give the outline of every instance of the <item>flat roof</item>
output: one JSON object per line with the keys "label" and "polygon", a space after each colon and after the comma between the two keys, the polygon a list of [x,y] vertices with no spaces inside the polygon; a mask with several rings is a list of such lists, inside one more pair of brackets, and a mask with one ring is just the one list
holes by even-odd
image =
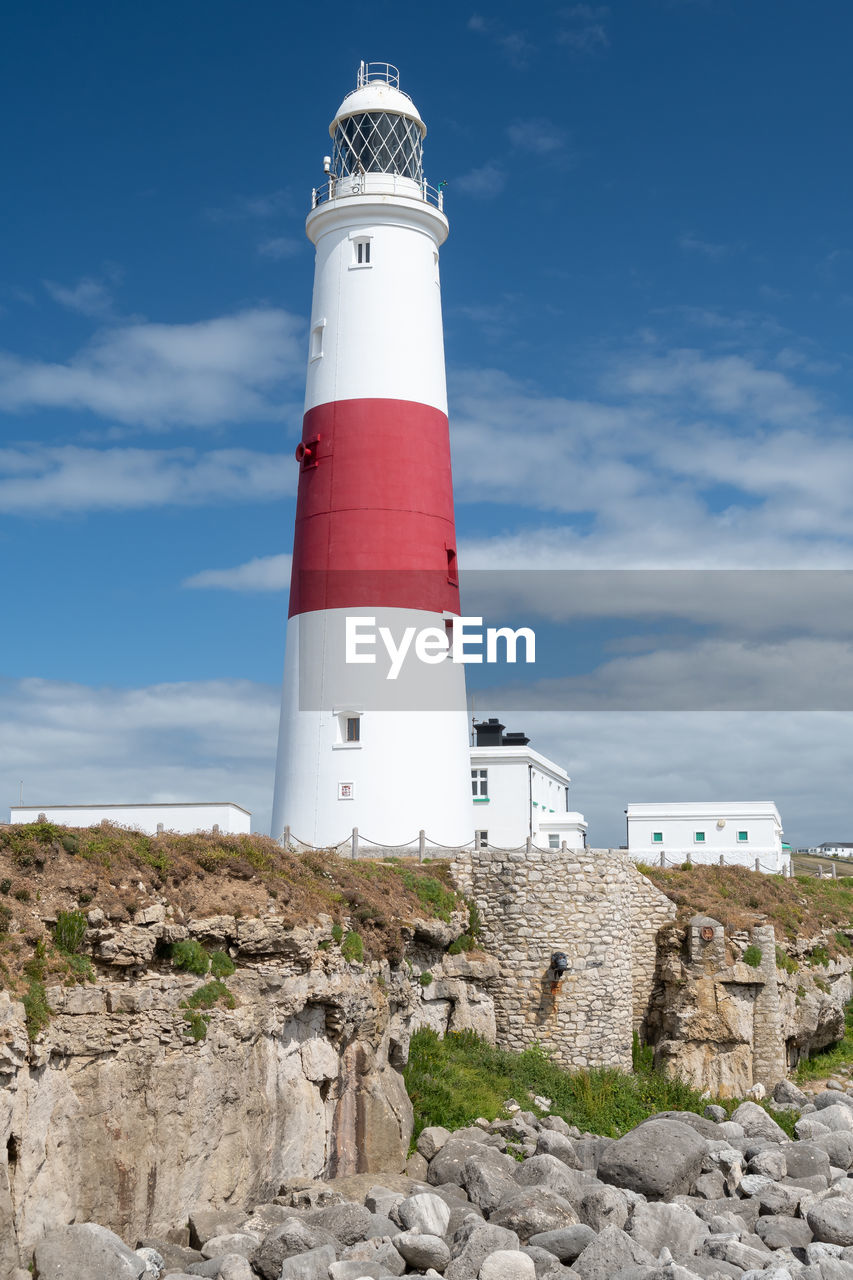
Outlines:
{"label": "flat roof", "polygon": [[251,812],[242,806],[231,801],[200,801],[198,802],[128,802],[100,804],[96,803],[86,804],[46,804],[42,803],[10,806],[10,812],[28,810],[45,811],[49,809],[55,810],[108,809],[143,808],[212,807],[230,806],[252,816]]}

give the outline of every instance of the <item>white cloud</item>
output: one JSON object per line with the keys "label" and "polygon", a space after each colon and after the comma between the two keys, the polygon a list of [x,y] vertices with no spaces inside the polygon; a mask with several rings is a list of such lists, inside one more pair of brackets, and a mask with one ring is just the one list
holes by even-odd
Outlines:
{"label": "white cloud", "polygon": [[512,146],[519,150],[531,152],[541,156],[554,154],[564,148],[566,140],[564,132],[552,122],[543,118],[517,120],[508,126],[506,132]]}
{"label": "white cloud", "polygon": [[304,241],[291,237],[277,237],[262,241],[258,246],[258,252],[263,256],[276,260],[281,260],[294,257],[300,254],[305,246]]}
{"label": "white cloud", "polygon": [[610,13],[609,6],[584,3],[577,3],[560,10],[558,15],[563,24],[557,34],[558,42],[582,53],[590,53],[609,46],[610,42],[606,23]]}
{"label": "white cloud", "polygon": [[289,589],[292,557],[289,553],[259,557],[232,568],[203,570],[186,579],[182,585],[188,588],[211,589],[222,589],[243,592],[285,591]]}
{"label": "white cloud", "polygon": [[36,804],[186,800],[233,800],[254,812],[258,829],[268,827],[280,693],[271,687],[243,680],[171,683],[133,689],[93,688],[77,684],[32,679],[0,682],[0,775],[5,803],[17,803],[20,780],[24,781],[24,801]]}
{"label": "white cloud", "polygon": [[42,408],[88,411],[123,423],[156,427],[177,423],[199,426],[238,421],[251,417],[280,418],[281,386],[297,386],[304,376],[303,320],[280,309],[258,308],[215,319],[186,324],[133,323],[102,330],[64,364],[27,359],[8,352],[0,352],[0,409],[15,411]]}
{"label": "white cloud", "polygon": [[284,215],[296,216],[300,208],[288,189],[279,189],[274,191],[247,196],[237,196],[226,207],[216,207],[205,210],[205,216],[212,222],[226,222],[250,219],[262,219]]}
{"label": "white cloud", "polygon": [[72,287],[63,286],[48,280],[43,281],[44,287],[51,297],[57,302],[68,309],[88,317],[103,319],[112,319],[114,314],[112,295],[103,282],[86,276],[80,280]]}
{"label": "white cloud", "polygon": [[0,512],[13,515],[30,514],[57,516],[71,512],[142,509],[161,506],[270,500],[286,495],[296,484],[291,457],[233,448],[203,452],[195,449],[151,450],[132,448],[91,449],[77,446],[35,447],[0,450]]}
{"label": "white cloud", "polygon": [[507,28],[502,22],[485,18],[479,14],[474,14],[469,19],[467,25],[468,30],[489,38],[513,66],[522,69],[526,67],[536,48],[529,40],[525,32],[519,29]]}
{"label": "white cloud", "polygon": [[731,251],[731,246],[721,243],[715,243],[701,238],[692,232],[684,232],[679,239],[679,246],[685,250],[695,252],[712,259],[720,259],[726,256]]}
{"label": "white cloud", "polygon": [[[33,804],[230,799],[253,811],[255,830],[268,829],[280,695],[277,688],[245,681],[184,682],[131,689],[96,689],[72,683],[27,680],[0,682],[0,795],[7,804],[17,803],[20,779],[24,780],[24,801]],[[508,727],[528,731],[534,747],[566,766],[573,780],[571,804],[586,813],[594,846],[624,843],[624,807],[644,800],[741,799],[770,798],[780,806],[787,837],[801,845],[844,836],[849,827],[848,784],[853,765],[852,715],[843,713],[518,712],[508,718]],[[490,713],[478,700],[478,715]]]}
{"label": "white cloud", "polygon": [[455,179],[453,183],[454,188],[474,197],[488,199],[497,196],[505,187],[507,180],[507,174],[504,168],[497,162],[490,161],[485,164]]}

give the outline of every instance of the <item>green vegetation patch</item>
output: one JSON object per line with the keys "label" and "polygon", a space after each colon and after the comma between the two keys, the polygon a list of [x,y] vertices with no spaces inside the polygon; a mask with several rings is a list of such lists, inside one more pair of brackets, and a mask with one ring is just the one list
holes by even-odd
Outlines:
{"label": "green vegetation patch", "polygon": [[59,950],[71,955],[76,955],[81,950],[87,927],[87,921],[85,915],[80,911],[60,911],[57,916],[57,921],[54,930],[54,940]]}
{"label": "green vegetation patch", "polygon": [[210,968],[210,958],[204,947],[195,939],[185,939],[172,944],[171,951],[171,959],[174,967],[194,974],[198,976],[204,976]]}
{"label": "green vegetation patch", "polygon": [[778,945],[775,950],[775,957],[776,967],[789,974],[797,972],[799,968],[798,962],[790,956],[781,948]]}
{"label": "green vegetation patch", "polygon": [[743,954],[742,959],[745,964],[756,969],[761,966],[762,958],[762,950],[756,944],[749,944],[746,948]]}
{"label": "green vegetation patch", "polygon": [[433,915],[447,923],[450,919],[451,914],[458,904],[457,894],[433,875],[401,864],[395,864],[393,869],[400,877],[405,887],[416,895],[419,903]]}
{"label": "green vegetation patch", "polygon": [[227,1008],[235,1008],[235,998],[222,981],[214,980],[198,988],[184,1003],[184,1007],[191,1009],[210,1009],[220,1002]]}
{"label": "green vegetation patch", "polygon": [[236,970],[236,966],[234,962],[228,954],[221,950],[215,950],[210,957],[210,970],[214,978],[221,979],[232,975]]}
{"label": "green vegetation patch", "polygon": [[362,963],[364,959],[364,946],[362,937],[357,931],[348,931],[343,937],[341,945],[341,953],[344,959],[350,963]]}
{"label": "green vegetation patch", "polygon": [[430,1029],[421,1029],[412,1037],[409,1061],[403,1073],[415,1113],[415,1139],[425,1126],[440,1124],[451,1130],[466,1126],[481,1116],[492,1121],[500,1116],[507,1098],[514,1097],[526,1106],[530,1095],[540,1094],[552,1099],[552,1111],[582,1129],[616,1138],[653,1113],[664,1110],[690,1110],[702,1115],[708,1100],[687,1085],[658,1072],[644,1071],[633,1075],[613,1069],[599,1068],[569,1073],[555,1064],[539,1046],[515,1053],[490,1046],[470,1032],[450,1033],[442,1040]]}

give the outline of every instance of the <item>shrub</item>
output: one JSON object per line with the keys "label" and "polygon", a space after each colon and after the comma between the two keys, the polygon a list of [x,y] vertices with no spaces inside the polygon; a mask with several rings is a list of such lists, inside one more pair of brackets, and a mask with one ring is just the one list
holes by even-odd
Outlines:
{"label": "shrub", "polygon": [[57,917],[57,921],[54,931],[54,940],[58,949],[68,955],[76,955],[81,949],[87,926],[86,916],[81,911],[60,911]]}
{"label": "shrub", "polygon": [[232,975],[236,970],[236,965],[229,955],[225,951],[217,950],[212,953],[210,959],[210,970],[216,980]]}
{"label": "shrub", "polygon": [[343,938],[344,932],[342,925],[338,923],[335,923],[332,928],[332,938],[336,943],[340,944]]}
{"label": "shrub", "polygon": [[425,988],[430,986],[433,982],[433,975],[428,972],[422,972],[419,979],[421,986]]}
{"label": "shrub", "polygon": [[10,878],[3,878],[0,882],[0,894],[8,895],[12,883]]}
{"label": "shrub", "polygon": [[448,949],[448,954],[455,955],[474,949],[474,938],[468,933],[462,935],[451,943]]}
{"label": "shrub", "polygon": [[25,1011],[25,1020],[29,1039],[33,1041],[49,1022],[52,1011],[48,1005],[44,983],[38,978],[32,977],[28,989],[22,999]]}
{"label": "shrub", "polygon": [[783,949],[777,946],[776,949],[776,967],[789,974],[796,972],[799,968],[798,962],[787,954]]}
{"label": "shrub", "polygon": [[477,905],[475,901],[472,899],[468,901],[469,920],[468,927],[468,933],[473,940],[480,936],[482,928],[482,919]]}
{"label": "shrub", "polygon": [[205,1015],[193,1010],[186,1010],[182,1016],[187,1024],[185,1030],[185,1034],[190,1036],[196,1042],[205,1039],[210,1019],[210,1015]]}
{"label": "shrub", "polygon": [[363,941],[359,933],[355,931],[348,931],[343,938],[341,946],[341,951],[344,959],[350,963],[362,963],[364,958],[364,950]]}
{"label": "shrub", "polygon": [[410,867],[402,866],[396,869],[406,888],[415,893],[420,904],[438,918],[449,923],[451,913],[457,905],[456,894],[433,876],[420,874]]}
{"label": "shrub", "polygon": [[221,1000],[229,1008],[233,1008],[235,1004],[235,999],[224,983],[218,980],[214,980],[197,989],[185,1002],[185,1007],[189,1009],[211,1009]]}
{"label": "shrub", "polygon": [[60,837],[60,842],[65,851],[71,854],[77,854],[79,850],[79,837],[71,833],[66,833]]}
{"label": "shrub", "polygon": [[12,913],[10,908],[4,905],[0,906],[0,935],[7,933],[12,919]]}
{"label": "shrub", "polygon": [[204,947],[195,939],[185,939],[172,944],[171,953],[172,966],[199,976],[205,975],[210,967],[210,959]]}
{"label": "shrub", "polygon": [[757,945],[750,943],[744,951],[742,958],[743,962],[749,966],[754,968],[758,968],[762,961],[762,951]]}
{"label": "shrub", "polygon": [[22,887],[15,890],[13,895],[19,902],[26,903],[31,900],[31,895],[29,889]]}
{"label": "shrub", "polygon": [[809,957],[810,963],[815,965],[826,966],[830,964],[830,957],[827,948],[821,944],[811,949]]}

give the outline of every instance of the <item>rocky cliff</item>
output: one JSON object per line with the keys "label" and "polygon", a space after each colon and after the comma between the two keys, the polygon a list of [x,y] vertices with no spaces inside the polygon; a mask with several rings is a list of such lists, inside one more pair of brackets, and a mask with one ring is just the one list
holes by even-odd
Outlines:
{"label": "rocky cliff", "polygon": [[[345,930],[324,913],[310,926],[296,927],[275,915],[243,919],[225,914],[178,923],[172,907],[154,901],[123,923],[93,908],[80,954],[93,956],[92,981],[67,985],[44,979],[50,1020],[32,1040],[32,1009],[0,990],[0,1274],[5,1274],[50,1225],[97,1220],[128,1238],[163,1231],[200,1203],[221,1207],[271,1198],[289,1177],[336,1177],[362,1171],[403,1169],[413,1118],[400,1071],[413,1030],[422,1025],[473,1029],[494,1035],[494,1014],[487,988],[497,969],[485,956],[446,953],[467,925],[467,911],[455,910],[447,920],[412,917],[401,926],[403,958],[347,961],[339,943]],[[171,944],[187,940],[229,959],[234,972],[214,982],[177,968],[168,958]]]}

